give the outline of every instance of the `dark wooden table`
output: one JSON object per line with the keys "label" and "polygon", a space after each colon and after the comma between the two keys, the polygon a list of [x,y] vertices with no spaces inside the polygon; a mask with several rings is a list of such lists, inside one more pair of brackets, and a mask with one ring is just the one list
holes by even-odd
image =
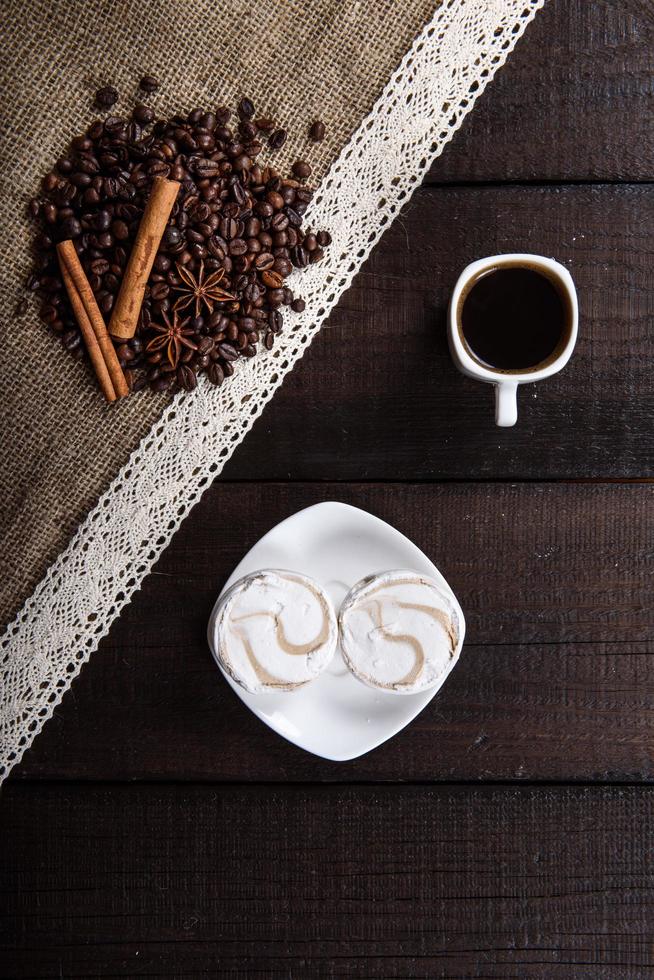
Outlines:
{"label": "dark wooden table", "polygon": [[[216,484],[209,490],[3,791],[3,885],[8,924],[0,974],[7,977],[454,978],[637,978],[653,976],[654,678],[654,12],[649,1],[550,0],[462,130],[383,241],[330,321]],[[214,599],[231,568],[264,531],[299,508],[327,498],[352,502],[393,523],[433,556],[459,595],[468,619],[468,638],[460,664],[443,690],[409,728],[383,747],[349,764],[331,764],[303,753],[263,727],[222,682],[205,643],[204,627]],[[578,352],[563,375],[521,391],[519,425],[512,431],[493,427],[490,390],[457,375],[448,357],[444,327],[447,298],[460,269],[475,257],[514,249],[552,254],[567,263],[578,284],[582,313]]]}

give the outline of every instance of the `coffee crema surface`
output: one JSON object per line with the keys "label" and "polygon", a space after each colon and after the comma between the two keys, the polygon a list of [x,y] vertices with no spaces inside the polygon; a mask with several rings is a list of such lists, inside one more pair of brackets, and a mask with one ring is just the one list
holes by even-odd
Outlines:
{"label": "coffee crema surface", "polygon": [[570,320],[568,305],[559,287],[547,274],[525,265],[492,268],[476,278],[461,297],[459,309],[459,323],[462,337],[471,354],[484,366],[507,372],[519,372],[539,367],[557,355],[567,336]]}

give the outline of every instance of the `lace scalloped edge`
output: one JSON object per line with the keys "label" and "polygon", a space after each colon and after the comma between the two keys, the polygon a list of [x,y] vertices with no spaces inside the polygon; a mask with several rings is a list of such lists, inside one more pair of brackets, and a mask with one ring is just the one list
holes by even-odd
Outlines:
{"label": "lace scalloped edge", "polygon": [[362,122],[322,182],[306,215],[307,223],[329,229],[333,241],[323,261],[302,271],[301,290],[307,307],[276,341],[275,348],[239,365],[233,377],[220,389],[201,382],[193,393],[178,396],[144,438],[0,639],[3,686],[0,703],[0,781],[18,763],[114,621],[159,557],[186,515],[217,475],[311,341],[383,233],[422,180],[433,160],[441,153],[545,0],[443,0],[396,69],[369,115]]}

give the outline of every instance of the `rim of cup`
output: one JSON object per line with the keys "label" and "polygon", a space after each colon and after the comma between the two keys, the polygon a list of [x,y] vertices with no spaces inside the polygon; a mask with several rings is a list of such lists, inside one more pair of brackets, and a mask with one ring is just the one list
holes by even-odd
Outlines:
{"label": "rim of cup", "polygon": [[[562,264],[552,258],[530,253],[505,253],[478,259],[466,266],[458,278],[451,297],[448,318],[448,333],[451,352],[460,369],[472,377],[491,383],[526,383],[545,378],[561,370],[568,362],[576,343],[578,331],[578,299],[572,276]],[[524,369],[508,370],[484,365],[472,355],[468,346],[463,339],[460,322],[460,303],[462,295],[472,281],[479,278],[481,274],[502,267],[529,267],[537,271],[541,270],[551,280],[557,280],[569,306],[569,323],[567,327],[567,340],[557,356]]]}

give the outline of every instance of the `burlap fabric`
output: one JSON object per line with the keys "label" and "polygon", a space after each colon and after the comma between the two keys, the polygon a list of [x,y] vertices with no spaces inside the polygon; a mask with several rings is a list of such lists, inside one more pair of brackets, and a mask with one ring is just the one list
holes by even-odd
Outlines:
{"label": "burlap fabric", "polygon": [[[38,582],[84,516],[166,405],[160,396],[144,393],[107,407],[88,368],[74,361],[38,320],[35,303],[19,319],[13,314],[29,269],[31,229],[25,204],[69,139],[94,118],[93,93],[102,84],[114,84],[123,96],[118,111],[132,106],[141,74],[153,73],[161,80],[161,90],[148,100],[160,114],[223,103],[232,104],[247,93],[261,111],[288,126],[291,135],[283,152],[274,158],[281,163],[307,155],[319,179],[373,103],[397,63],[435,7],[435,0],[365,0],[260,0],[256,5],[242,0],[107,0],[94,2],[6,0],[1,6],[3,44],[0,51],[1,114],[5,143],[0,169],[0,314],[2,318],[2,449],[0,535],[0,621],[7,621]],[[314,117],[327,123],[328,139],[308,151],[305,131]]]}

